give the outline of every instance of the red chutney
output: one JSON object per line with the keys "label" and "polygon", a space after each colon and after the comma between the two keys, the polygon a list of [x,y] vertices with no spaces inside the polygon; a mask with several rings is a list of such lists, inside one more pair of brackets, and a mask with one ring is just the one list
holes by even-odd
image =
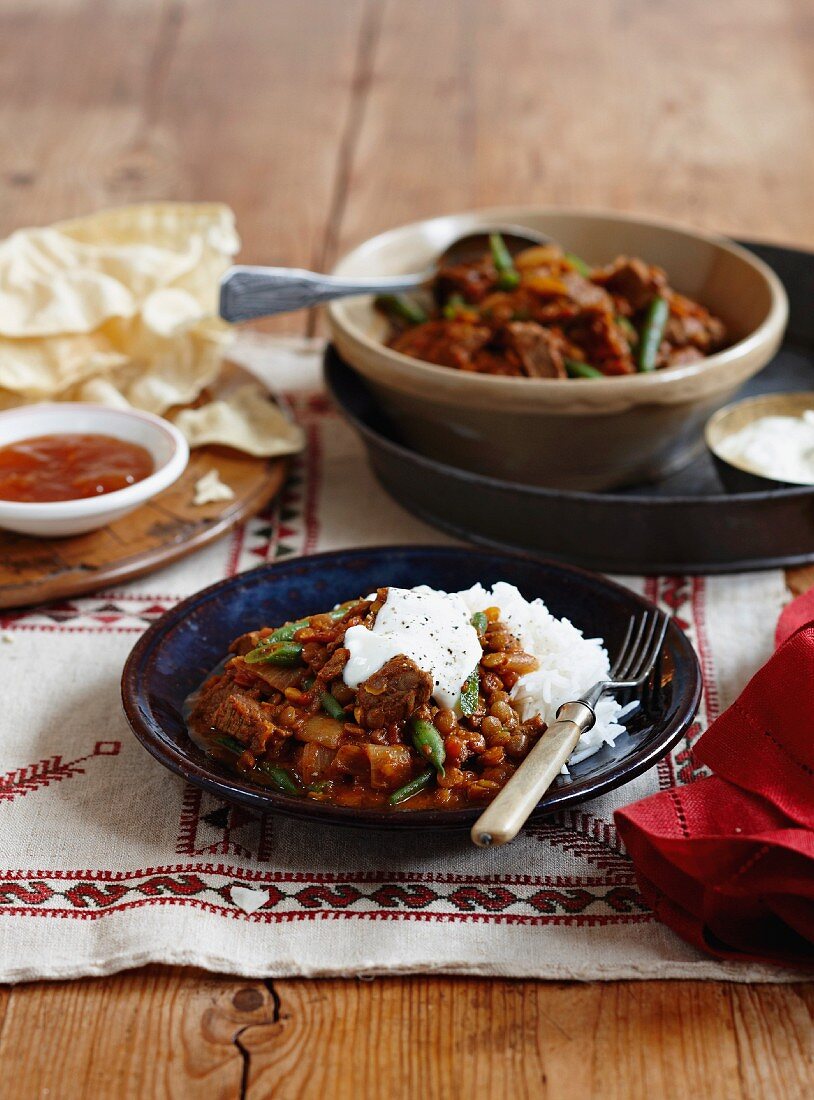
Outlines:
{"label": "red chutney", "polygon": [[73,500],[106,494],[139,482],[153,472],[154,466],[150,453],[143,447],[111,436],[96,434],[63,433],[19,440],[0,448],[0,500],[21,502],[47,502]]}

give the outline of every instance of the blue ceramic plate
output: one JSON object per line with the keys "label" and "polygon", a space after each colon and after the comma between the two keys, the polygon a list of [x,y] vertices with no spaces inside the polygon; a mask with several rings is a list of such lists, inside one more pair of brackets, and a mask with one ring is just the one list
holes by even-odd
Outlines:
{"label": "blue ceramic plate", "polygon": [[[265,812],[272,811],[326,823],[383,828],[470,828],[480,811],[477,807],[447,811],[367,810],[339,807],[274,792],[247,782],[204,753],[188,738],[182,711],[185,699],[222,659],[232,639],[249,630],[293,620],[383,586],[411,587],[422,583],[448,592],[503,580],[516,585],[527,598],[542,597],[554,615],[567,617],[589,637],[603,637],[613,659],[621,644],[630,618],[650,605],[627,590],[601,578],[570,567],[487,551],[425,547],[387,547],[327,553],[258,568],[218,583],[185,600],[150,627],[131,652],[123,671],[122,694],[127,719],[140,742],[162,765],[225,800]],[[676,744],[695,717],[701,690],[700,666],[687,637],[672,623],[667,635],[659,689],[629,721],[624,735],[572,769],[570,781],[559,780],[538,805],[530,821],[616,788],[650,768]]]}

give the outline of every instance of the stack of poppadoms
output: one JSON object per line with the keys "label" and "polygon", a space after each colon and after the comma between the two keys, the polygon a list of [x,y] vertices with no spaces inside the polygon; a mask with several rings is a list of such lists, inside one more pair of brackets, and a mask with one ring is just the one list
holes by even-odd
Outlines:
{"label": "stack of poppadoms", "polygon": [[20,229],[0,243],[0,409],[30,402],[72,400],[134,407],[169,417],[186,434],[191,446],[219,442],[256,455],[268,456],[294,452],[302,447],[302,433],[271,403],[258,383],[241,386],[224,399],[200,403],[199,397],[218,375],[231,331],[217,316],[218,281],[240,247],[232,211],[222,204],[165,203],[123,207],[45,227]]}

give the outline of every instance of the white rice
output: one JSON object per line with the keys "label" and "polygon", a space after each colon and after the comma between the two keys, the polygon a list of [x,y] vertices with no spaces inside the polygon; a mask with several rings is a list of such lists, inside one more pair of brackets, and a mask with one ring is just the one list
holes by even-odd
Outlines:
{"label": "white rice", "polygon": [[[489,591],[479,584],[459,593],[472,613],[494,606],[500,609],[502,619],[527,652],[537,658],[540,668],[521,677],[511,693],[524,721],[538,713],[548,725],[555,721],[557,710],[563,703],[577,699],[596,682],[609,677],[610,663],[602,638],[587,639],[569,620],[555,618],[540,598],[528,602],[515,586],[499,581]],[[568,763],[575,764],[595,753],[605,744],[612,744],[625,728],[619,721],[623,709],[612,697],[604,697],[596,707],[596,725],[582,736]]]}

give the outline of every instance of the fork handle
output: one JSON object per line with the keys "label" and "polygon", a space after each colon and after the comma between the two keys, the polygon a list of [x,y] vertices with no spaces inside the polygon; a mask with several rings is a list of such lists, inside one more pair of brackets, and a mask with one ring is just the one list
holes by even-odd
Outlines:
{"label": "fork handle", "polygon": [[575,701],[564,704],[558,712],[558,720],[548,728],[514,774],[477,820],[471,831],[471,839],[478,846],[485,847],[502,845],[514,839],[543,795],[561,772],[564,765],[574,750],[582,734],[595,723],[594,711],[585,703]]}

